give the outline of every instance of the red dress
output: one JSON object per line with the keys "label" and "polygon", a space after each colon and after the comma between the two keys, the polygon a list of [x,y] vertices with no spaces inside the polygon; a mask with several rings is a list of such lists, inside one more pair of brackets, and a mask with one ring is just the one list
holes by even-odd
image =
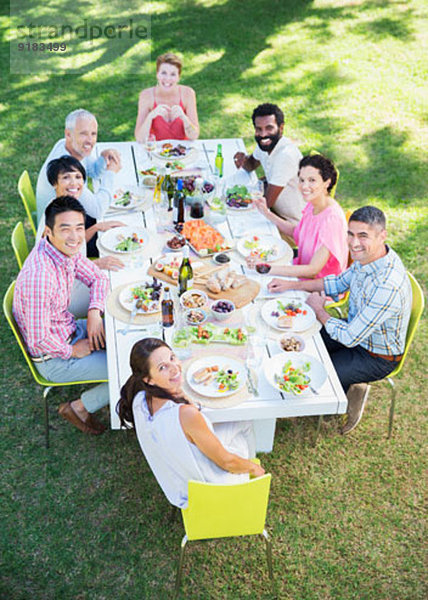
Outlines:
{"label": "red dress", "polygon": [[[154,134],[157,140],[173,139],[178,140],[183,140],[188,139],[185,134],[184,125],[182,119],[178,117],[171,122],[167,122],[162,116],[158,115],[152,121],[150,132],[150,134]],[[181,97],[181,90],[180,92],[180,98],[179,105],[183,110],[185,112],[184,106]],[[154,92],[154,105],[152,111],[157,105],[156,98]]]}

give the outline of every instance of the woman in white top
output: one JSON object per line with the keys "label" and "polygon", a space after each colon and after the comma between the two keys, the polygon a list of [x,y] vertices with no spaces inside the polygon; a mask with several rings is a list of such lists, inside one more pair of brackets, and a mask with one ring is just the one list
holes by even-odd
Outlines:
{"label": "woman in white top", "polygon": [[121,397],[116,408],[123,426],[132,423],[135,427],[140,446],[160,486],[170,502],[181,508],[187,507],[187,484],[190,479],[214,483],[235,483],[249,479],[249,475],[262,476],[265,469],[247,459],[254,456],[254,444],[252,438],[252,427],[250,423],[226,423],[213,426],[205,416],[184,397],[182,390],[182,367],[180,361],[166,343],[156,338],[146,338],[136,343],[132,349],[130,359],[132,374],[121,390]]}

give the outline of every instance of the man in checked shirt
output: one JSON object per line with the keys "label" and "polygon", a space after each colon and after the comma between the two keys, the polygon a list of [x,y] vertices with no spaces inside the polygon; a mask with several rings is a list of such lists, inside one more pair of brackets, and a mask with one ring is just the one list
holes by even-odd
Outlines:
{"label": "man in checked shirt", "polygon": [[[51,202],[45,212],[47,237],[37,243],[25,262],[16,282],[13,305],[14,316],[37,370],[46,378],[56,382],[107,379],[104,324],[102,319],[108,283],[107,278],[100,269],[79,252],[85,238],[85,210],[76,198],[62,195]],[[108,383],[102,383],[82,394],[80,399],[59,405],[59,414],[86,434],[100,434],[107,428],[92,416],[94,412],[108,404]],[[73,282],[76,277],[91,289],[87,320],[76,320],[68,310]]]}
{"label": "man in checked shirt", "polygon": [[[280,292],[288,289],[305,290],[312,293],[306,301],[314,310],[318,319],[324,326],[321,333],[348,399],[348,419],[341,432],[346,434],[353,430],[360,421],[368,395],[369,388],[367,382],[383,379],[395,369],[403,354],[412,301],[411,286],[405,268],[397,254],[385,244],[386,234],[385,214],[374,206],[366,206],[357,210],[351,215],[348,226],[348,243],[353,264],[343,273],[337,276],[332,275],[321,279],[295,282],[273,279],[268,285],[269,291]],[[350,290],[348,320],[332,318],[324,308],[327,295],[335,299],[348,290]]]}

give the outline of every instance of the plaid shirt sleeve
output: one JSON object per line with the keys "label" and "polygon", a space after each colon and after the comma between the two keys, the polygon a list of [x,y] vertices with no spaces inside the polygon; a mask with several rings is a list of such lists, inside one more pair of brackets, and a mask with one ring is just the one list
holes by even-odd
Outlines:
{"label": "plaid shirt sleeve", "polygon": [[365,305],[356,313],[354,317],[349,323],[345,321],[335,318],[329,318],[325,325],[326,330],[332,339],[336,340],[348,347],[353,347],[359,345],[365,340],[388,319],[397,315],[399,311],[399,307],[397,303],[399,290],[386,282],[375,281],[366,293]]}
{"label": "plaid shirt sleeve", "polygon": [[81,281],[90,288],[90,301],[88,310],[96,308],[103,312],[105,309],[105,304],[108,287],[108,277],[101,271],[97,265],[83,256],[79,255],[76,262],[76,278]]}
{"label": "plaid shirt sleeve", "polygon": [[350,288],[350,284],[352,277],[352,266],[339,275],[329,275],[324,278],[324,290],[327,295],[333,298],[334,301],[338,301],[340,294],[344,293]]}
{"label": "plaid shirt sleeve", "polygon": [[71,344],[64,343],[61,339],[52,334],[50,326],[52,319],[50,298],[57,293],[57,284],[48,271],[35,271],[26,279],[23,291],[25,295],[25,310],[23,314],[26,324],[27,339],[26,342],[28,347],[34,355],[42,355],[49,354],[50,356],[65,359],[71,358],[72,350]]}

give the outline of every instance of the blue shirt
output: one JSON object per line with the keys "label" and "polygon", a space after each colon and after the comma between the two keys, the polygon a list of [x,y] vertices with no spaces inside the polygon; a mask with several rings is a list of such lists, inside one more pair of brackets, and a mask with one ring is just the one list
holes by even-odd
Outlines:
{"label": "blue shirt", "polygon": [[[100,187],[96,195],[88,189],[86,180],[85,185],[79,200],[88,215],[98,220],[102,219],[104,214],[111,202],[112,198],[112,190],[114,183],[114,172],[105,169],[106,163],[104,157],[100,156],[97,160],[94,156],[89,156],[84,158],[80,161],[85,168],[88,177],[95,179],[101,178]],[[47,166],[50,161],[70,154],[66,148],[65,143],[64,137],[56,143],[44,163],[40,171],[38,178],[36,191],[37,209],[37,219],[39,224],[46,207],[56,196],[55,189],[49,182],[47,178]],[[44,223],[43,221],[42,232],[44,228]]]}
{"label": "blue shirt", "polygon": [[411,309],[412,298],[411,285],[403,264],[397,254],[387,246],[387,255],[364,266],[356,260],[349,269],[337,276],[331,275],[324,278],[325,293],[337,301],[339,294],[350,290],[348,321],[330,317],[324,326],[330,337],[348,347],[359,346],[377,354],[390,355],[399,355],[404,352],[407,330]]}

